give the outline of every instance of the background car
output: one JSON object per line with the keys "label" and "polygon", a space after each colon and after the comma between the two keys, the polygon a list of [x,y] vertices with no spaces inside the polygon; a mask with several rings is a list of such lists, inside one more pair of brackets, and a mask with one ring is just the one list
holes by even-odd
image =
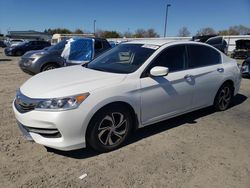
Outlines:
{"label": "background car", "polygon": [[[72,63],[66,61],[66,59],[61,56],[66,44],[67,44],[67,40],[63,40],[55,45],[48,48],[47,50],[31,51],[24,54],[19,62],[19,65],[22,70],[27,73],[32,75],[45,71],[61,67],[73,65]],[[109,44],[106,39],[98,38],[94,38],[94,57],[98,56],[99,55],[103,52],[111,48]],[[76,56],[84,50],[80,47],[79,51],[74,54]],[[82,38],[78,40],[84,40]]]}
{"label": "background car", "polygon": [[216,48],[225,54],[227,54],[228,48],[227,42],[222,38],[224,37],[218,36],[214,37],[212,37],[208,39],[205,43],[210,45]]}
{"label": "background car", "polygon": [[191,40],[192,41],[200,42],[204,43],[209,39],[213,37],[219,36],[214,34],[213,34],[211,35],[203,35],[193,36]]}
{"label": "background car", "polygon": [[248,57],[242,64],[241,71],[242,69],[242,76],[245,77],[250,77],[250,57]]}
{"label": "background car", "polygon": [[9,47],[13,45],[13,46],[16,45],[20,44],[21,43],[26,41],[23,39],[7,39],[4,41],[7,47]]}
{"label": "background car", "polygon": [[5,41],[0,40],[0,47],[5,48],[6,46],[7,45],[3,42]]}
{"label": "background car", "polygon": [[5,48],[4,53],[5,51],[5,55],[10,56],[21,56],[28,51],[35,50],[39,50],[44,48],[50,46],[50,43],[45,41],[27,41],[23,42],[17,45],[13,46],[12,46]]}
{"label": "background car", "polygon": [[42,50],[30,51],[25,53],[21,58],[18,64],[21,69],[26,73],[33,75],[43,71],[49,70],[60,67],[64,66],[65,60],[65,59],[61,57],[61,54],[67,42],[66,40],[60,42],[53,46],[47,47]]}
{"label": "background car", "polygon": [[61,150],[71,150],[86,147],[87,144],[99,152],[107,152],[121,147],[126,141],[133,130],[189,112],[213,105],[219,112],[228,109],[233,98],[239,91],[241,79],[241,73],[235,60],[227,57],[223,53],[211,46],[206,44],[188,41],[184,42],[167,42],[163,40],[143,40],[124,43],[113,48],[94,59],[89,64],[65,67],[60,69],[48,71],[34,76],[21,86],[13,103],[13,110],[21,131],[38,143],[53,148]]}
{"label": "background car", "polygon": [[231,55],[232,58],[239,59],[245,59],[250,56],[250,40],[238,40],[234,43],[236,43],[236,47],[232,54]]}

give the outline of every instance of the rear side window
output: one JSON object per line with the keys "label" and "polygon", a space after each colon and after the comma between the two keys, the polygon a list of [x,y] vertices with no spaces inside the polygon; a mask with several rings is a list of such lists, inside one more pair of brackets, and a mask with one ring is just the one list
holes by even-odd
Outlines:
{"label": "rear side window", "polygon": [[98,40],[95,40],[95,49],[98,50],[102,49],[103,47],[102,42]]}
{"label": "rear side window", "polygon": [[208,39],[206,42],[206,43],[211,45],[216,44],[222,44],[223,40],[223,38],[221,37],[215,37]]}
{"label": "rear side window", "polygon": [[188,45],[188,54],[189,58],[188,67],[190,68],[194,68],[219,64],[221,63],[221,56],[219,52],[218,52],[214,49],[210,47],[201,45]]}
{"label": "rear side window", "polygon": [[178,45],[170,47],[169,47],[161,52],[162,53],[158,56],[156,58],[150,66],[149,70],[155,66],[161,66],[168,67],[170,72],[178,71],[183,70],[185,69],[186,55],[186,49],[184,45]]}

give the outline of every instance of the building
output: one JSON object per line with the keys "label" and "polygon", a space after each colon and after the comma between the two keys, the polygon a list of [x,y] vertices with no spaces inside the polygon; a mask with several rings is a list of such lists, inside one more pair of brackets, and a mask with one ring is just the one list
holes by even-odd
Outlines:
{"label": "building", "polygon": [[41,32],[30,30],[28,31],[8,31],[8,34],[5,36],[9,38],[20,39],[40,40],[44,40],[46,41],[51,40],[51,35],[47,33]]}

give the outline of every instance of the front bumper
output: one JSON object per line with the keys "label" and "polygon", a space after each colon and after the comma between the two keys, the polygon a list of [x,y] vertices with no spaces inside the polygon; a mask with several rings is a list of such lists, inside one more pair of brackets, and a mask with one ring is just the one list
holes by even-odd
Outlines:
{"label": "front bumper", "polygon": [[37,72],[37,67],[35,66],[36,64],[37,63],[33,62],[28,66],[23,65],[28,61],[28,58],[21,58],[21,59],[18,63],[19,66],[22,71],[31,75],[33,75],[39,72],[38,70]]}
{"label": "front bumper", "polygon": [[[72,150],[86,147],[85,136],[86,129],[87,125],[84,121],[84,115],[80,109],[76,109],[72,110],[56,112],[46,111],[40,111],[34,110],[24,113],[20,113],[16,108],[13,101],[13,106],[14,113],[19,125],[27,131],[30,136],[35,142],[43,145],[49,147],[54,148],[60,150]],[[58,135],[56,131],[58,131]]]}
{"label": "front bumper", "polygon": [[7,48],[6,47],[4,51],[6,56],[13,56],[14,55],[12,51],[13,50],[11,50]]}

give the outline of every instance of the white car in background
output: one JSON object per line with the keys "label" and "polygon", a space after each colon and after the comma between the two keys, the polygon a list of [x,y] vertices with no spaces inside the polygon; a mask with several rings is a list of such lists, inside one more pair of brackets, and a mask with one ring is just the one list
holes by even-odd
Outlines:
{"label": "white car in background", "polygon": [[11,47],[16,46],[23,42],[25,42],[25,40],[23,39],[9,39],[5,41],[6,46]]}
{"label": "white car in background", "polygon": [[214,105],[217,110],[222,111],[228,108],[233,97],[239,90],[241,79],[241,74],[236,62],[211,46],[196,42],[168,42],[160,40],[142,40],[121,44],[101,55],[86,65],[80,65],[57,69],[41,73],[31,78],[19,88],[13,104],[13,109],[20,128],[27,137],[42,145],[61,150],[71,150],[86,147],[86,143],[94,149],[101,152],[107,152],[118,148],[125,142],[133,130],[189,112],[209,106]]}

